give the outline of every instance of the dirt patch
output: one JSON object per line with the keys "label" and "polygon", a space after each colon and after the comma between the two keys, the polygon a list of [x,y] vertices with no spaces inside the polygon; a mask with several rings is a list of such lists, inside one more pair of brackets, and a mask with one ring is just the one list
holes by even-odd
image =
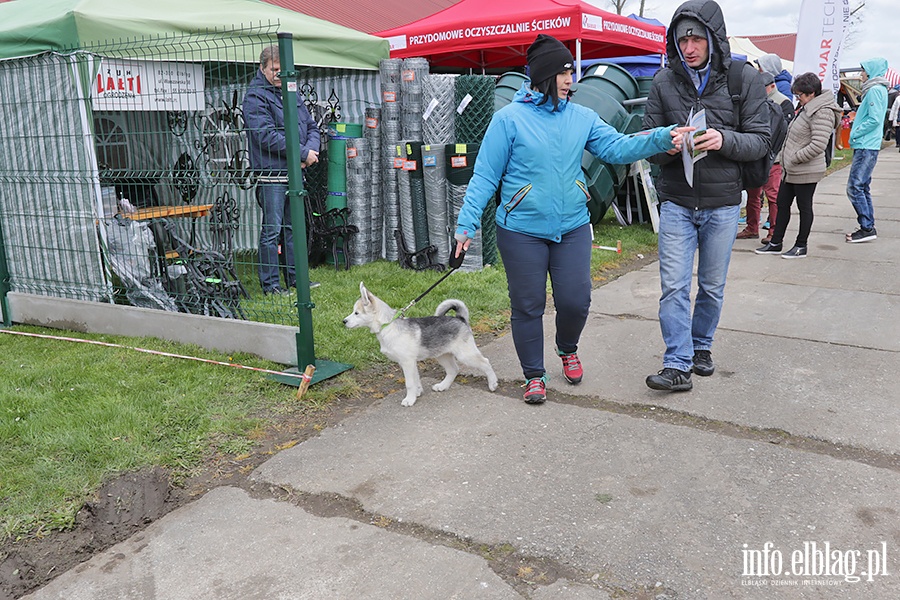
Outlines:
{"label": "dirt patch", "polygon": [[175,496],[170,493],[169,475],[162,468],[153,468],[135,473],[126,474],[104,484],[93,499],[85,504],[79,512],[73,529],[15,543],[9,542],[0,547],[0,598],[16,598],[36,588],[77,564],[90,558],[93,554],[129,537],[176,506]]}

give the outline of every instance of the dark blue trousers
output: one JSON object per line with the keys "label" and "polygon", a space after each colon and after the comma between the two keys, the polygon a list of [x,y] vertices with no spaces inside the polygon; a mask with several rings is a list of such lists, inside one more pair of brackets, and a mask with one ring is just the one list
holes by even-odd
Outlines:
{"label": "dark blue trousers", "polygon": [[567,353],[575,352],[588,315],[591,297],[590,261],[591,255],[591,226],[587,224],[564,235],[560,243],[514,232],[497,227],[497,240],[507,277],[511,308],[511,327],[515,348],[526,379],[545,375],[542,319],[546,303],[546,282],[549,273],[556,312],[556,344],[558,352]]}

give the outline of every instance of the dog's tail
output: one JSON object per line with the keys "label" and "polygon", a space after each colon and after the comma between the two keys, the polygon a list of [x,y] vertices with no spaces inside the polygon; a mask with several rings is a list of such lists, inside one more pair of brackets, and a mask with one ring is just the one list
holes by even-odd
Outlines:
{"label": "dog's tail", "polygon": [[436,309],[435,316],[444,316],[448,311],[453,310],[455,311],[457,317],[462,319],[468,326],[469,322],[469,312],[466,305],[461,300],[453,299],[448,299],[441,302]]}

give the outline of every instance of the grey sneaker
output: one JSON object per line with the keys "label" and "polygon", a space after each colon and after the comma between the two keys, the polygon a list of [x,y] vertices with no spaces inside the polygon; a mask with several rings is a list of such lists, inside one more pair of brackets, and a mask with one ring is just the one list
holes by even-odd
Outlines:
{"label": "grey sneaker", "polygon": [[781,257],[785,259],[790,259],[805,258],[807,255],[807,248],[805,247],[794,246],[794,247],[787,251],[781,254]]}
{"label": "grey sneaker", "polygon": [[692,389],[691,371],[682,371],[672,368],[664,368],[655,375],[651,375],[646,378],[646,385],[651,389],[663,391],[688,391]]}
{"label": "grey sneaker", "polygon": [[870,229],[861,228],[854,232],[846,235],[845,241],[848,243],[857,243],[870,241],[878,238],[874,227]]}

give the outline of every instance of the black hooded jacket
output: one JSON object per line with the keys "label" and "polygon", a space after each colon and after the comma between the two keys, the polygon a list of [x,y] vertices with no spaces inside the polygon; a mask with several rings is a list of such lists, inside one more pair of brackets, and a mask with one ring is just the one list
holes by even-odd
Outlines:
{"label": "black hooded jacket", "polygon": [[[722,132],[723,142],[720,150],[710,152],[694,166],[694,187],[689,186],[686,180],[681,155],[657,154],[649,160],[661,165],[657,186],[661,201],[672,201],[687,208],[706,209],[741,204],[741,185],[740,162],[756,160],[766,153],[769,140],[769,125],[765,110],[766,91],[759,72],[750,65],[745,65],[742,75],[740,131],[734,131],[733,104],[727,86],[727,70],[732,61],[723,15],[719,6],[713,0],[688,0],[677,9],[667,33],[667,53],[669,66],[656,73],[647,101],[643,123],[645,129],[674,124],[685,125],[691,108],[696,112],[703,107],[706,111],[707,127]],[[687,15],[703,22],[711,33],[709,79],[701,96],[693,83],[682,60],[675,37],[676,22]]]}

